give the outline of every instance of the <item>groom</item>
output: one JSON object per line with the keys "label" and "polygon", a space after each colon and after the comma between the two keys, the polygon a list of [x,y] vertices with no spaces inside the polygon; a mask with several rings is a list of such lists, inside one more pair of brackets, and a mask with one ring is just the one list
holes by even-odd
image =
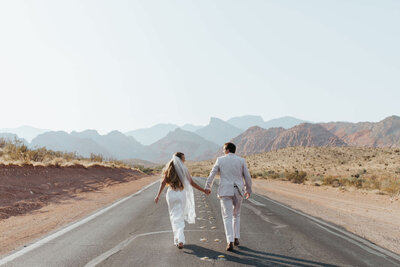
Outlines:
{"label": "groom", "polygon": [[236,147],[233,143],[226,143],[223,148],[225,156],[219,157],[214,165],[206,182],[205,189],[208,195],[211,191],[212,185],[216,174],[220,172],[220,181],[218,191],[218,196],[220,199],[221,209],[224,225],[227,243],[226,251],[232,251],[234,245],[239,246],[240,230],[240,214],[241,204],[244,196],[247,200],[250,197],[252,184],[250,175],[246,163],[245,159],[235,155]]}

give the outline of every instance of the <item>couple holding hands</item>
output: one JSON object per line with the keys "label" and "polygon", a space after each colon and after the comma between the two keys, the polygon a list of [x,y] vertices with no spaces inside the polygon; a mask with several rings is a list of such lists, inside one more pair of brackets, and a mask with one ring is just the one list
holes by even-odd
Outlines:
{"label": "couple holding hands", "polygon": [[227,242],[226,251],[233,251],[234,245],[239,246],[240,230],[240,213],[242,200],[250,198],[252,182],[245,159],[235,155],[236,147],[233,143],[226,143],[223,147],[224,156],[218,158],[215,163],[206,182],[204,189],[194,182],[187,168],[184,164],[185,160],[184,154],[180,152],[175,153],[170,162],[166,164],[162,174],[162,179],[158,193],[154,201],[158,203],[159,197],[166,185],[168,186],[166,197],[172,229],[174,234],[174,244],[181,250],[185,242],[184,230],[185,224],[185,220],[190,224],[195,223],[195,208],[193,187],[207,195],[211,193],[212,184],[217,173],[220,173],[220,181],[218,191],[218,198],[220,199],[221,209]]}

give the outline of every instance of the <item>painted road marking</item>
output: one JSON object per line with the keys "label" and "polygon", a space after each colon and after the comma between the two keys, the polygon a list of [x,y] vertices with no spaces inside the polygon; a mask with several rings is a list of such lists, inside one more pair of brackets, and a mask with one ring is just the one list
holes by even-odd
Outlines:
{"label": "painted road marking", "polygon": [[254,204],[258,206],[266,206],[266,205],[255,200],[251,198],[247,199],[247,200]]}
{"label": "painted road marking", "polygon": [[[160,231],[144,233],[136,235],[133,236],[123,241],[116,246],[95,258],[86,264],[85,267],[92,267],[96,266],[110,257],[116,253],[120,251],[126,247],[133,241],[137,238],[140,237],[153,235],[167,233],[172,233],[172,230],[166,230],[164,231]],[[185,232],[205,232],[202,230],[185,230]],[[206,237],[199,240],[203,242],[207,241]]]}
{"label": "painted road marking", "polygon": [[159,182],[160,181],[156,181],[146,186],[137,192],[116,202],[109,206],[87,217],[68,226],[28,246],[10,255],[0,259],[0,265],[3,265],[43,245],[55,239],[84,224],[103,214],[113,208],[135,196],[141,193],[148,188]]}
{"label": "painted road marking", "polygon": [[272,221],[259,210],[256,208],[248,204],[243,204],[243,206],[251,210],[264,221],[269,223],[273,225],[272,227],[275,228],[284,228],[288,226],[284,224],[280,224],[272,222]]}
{"label": "painted road marking", "polygon": [[[311,216],[302,212],[289,207],[283,204],[261,195],[257,194],[259,197],[283,207],[293,212],[303,216],[311,220],[315,223],[321,228],[325,230],[354,244],[375,255],[380,256],[385,258],[388,256],[400,262],[400,256],[390,251],[380,247],[358,236],[334,226],[321,220]],[[341,235],[332,231],[333,230],[329,230],[332,229],[342,234]],[[392,262],[396,265],[398,263]]]}

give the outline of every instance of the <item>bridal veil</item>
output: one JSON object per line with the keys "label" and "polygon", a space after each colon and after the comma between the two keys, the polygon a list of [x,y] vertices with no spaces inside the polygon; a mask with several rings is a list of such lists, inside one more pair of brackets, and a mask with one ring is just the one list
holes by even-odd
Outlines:
{"label": "bridal veil", "polygon": [[194,195],[193,188],[190,183],[191,179],[191,177],[189,171],[180,158],[174,155],[172,159],[175,168],[177,173],[180,180],[184,186],[184,190],[186,199],[186,203],[184,211],[184,219],[190,224],[191,224],[195,223],[196,213],[195,215],[195,210]]}

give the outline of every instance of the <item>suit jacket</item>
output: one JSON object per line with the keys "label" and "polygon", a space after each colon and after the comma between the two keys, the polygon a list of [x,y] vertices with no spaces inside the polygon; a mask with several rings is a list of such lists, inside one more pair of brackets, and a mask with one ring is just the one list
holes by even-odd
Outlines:
{"label": "suit jacket", "polygon": [[211,189],[215,176],[219,171],[220,175],[220,182],[218,190],[218,197],[229,196],[233,196],[235,188],[234,189],[235,184],[239,189],[239,193],[243,196],[244,192],[252,193],[251,186],[252,186],[251,177],[249,173],[245,159],[238,156],[232,153],[227,154],[227,155],[217,158],[216,162],[213,167],[207,180],[206,183],[205,189]]}

